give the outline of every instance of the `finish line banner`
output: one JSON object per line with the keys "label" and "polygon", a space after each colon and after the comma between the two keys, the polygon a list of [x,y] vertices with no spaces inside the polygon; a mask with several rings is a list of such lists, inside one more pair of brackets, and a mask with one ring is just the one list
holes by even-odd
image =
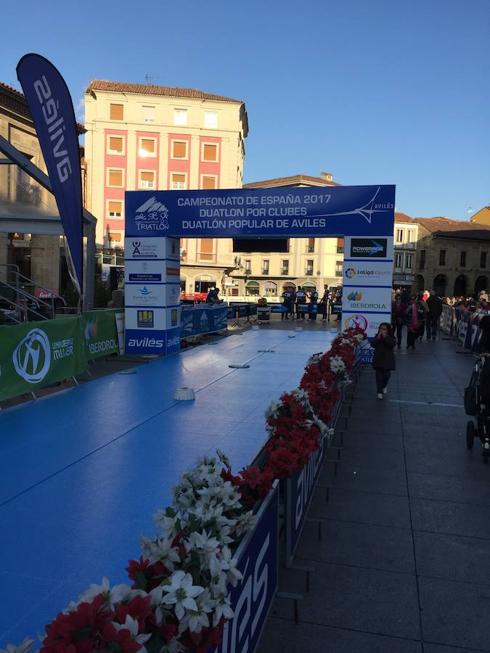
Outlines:
{"label": "finish line banner", "polygon": [[393,235],[395,195],[395,186],[391,185],[375,186],[351,186],[304,188],[245,189],[182,191],[126,191],[126,236],[133,237],[151,236],[170,237],[227,237],[254,236],[258,237],[347,236]]}

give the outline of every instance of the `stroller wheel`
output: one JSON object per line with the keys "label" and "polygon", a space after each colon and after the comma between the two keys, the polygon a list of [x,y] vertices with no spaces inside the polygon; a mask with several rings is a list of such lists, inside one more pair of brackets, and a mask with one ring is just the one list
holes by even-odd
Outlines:
{"label": "stroller wheel", "polygon": [[468,450],[471,450],[473,447],[475,435],[475,428],[474,423],[473,421],[469,421],[467,422],[466,433],[466,446]]}

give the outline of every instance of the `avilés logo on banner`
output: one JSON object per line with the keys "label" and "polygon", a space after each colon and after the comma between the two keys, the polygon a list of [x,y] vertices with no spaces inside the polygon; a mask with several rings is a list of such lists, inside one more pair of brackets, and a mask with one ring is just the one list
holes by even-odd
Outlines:
{"label": "avil\u00e9s logo on banner", "polygon": [[79,291],[83,288],[83,217],[79,144],[75,116],[70,94],[64,80],[56,68],[45,57],[32,53],[22,57],[17,66],[17,76],[23,90],[30,109],[40,144],[67,241],[75,274],[73,280]]}

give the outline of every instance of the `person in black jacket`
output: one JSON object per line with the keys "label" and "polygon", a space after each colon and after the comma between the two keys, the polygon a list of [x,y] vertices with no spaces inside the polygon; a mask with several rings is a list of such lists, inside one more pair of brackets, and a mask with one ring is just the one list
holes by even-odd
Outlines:
{"label": "person in black jacket", "polygon": [[438,297],[436,295],[434,291],[430,291],[430,295],[426,303],[427,303],[428,311],[426,323],[427,341],[432,340],[436,340],[440,319],[442,312],[442,300]]}
{"label": "person in black jacket", "polygon": [[387,386],[391,375],[391,371],[395,370],[395,360],[394,353],[395,339],[392,334],[391,325],[387,323],[380,323],[378,332],[372,343],[374,350],[373,368],[375,369],[376,376],[377,398],[382,400],[387,391]]}

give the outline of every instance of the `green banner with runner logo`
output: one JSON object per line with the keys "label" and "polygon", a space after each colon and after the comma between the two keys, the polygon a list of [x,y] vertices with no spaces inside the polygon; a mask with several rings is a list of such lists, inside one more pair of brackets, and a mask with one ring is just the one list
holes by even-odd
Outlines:
{"label": "green banner with runner logo", "polygon": [[82,320],[77,317],[37,322],[29,322],[15,326],[0,326],[0,400],[2,400],[37,390],[85,371],[87,367],[87,356],[84,345]]}
{"label": "green banner with runner logo", "polygon": [[89,360],[115,353],[119,353],[118,340],[115,315],[117,310],[101,310],[99,311],[92,311],[84,313],[82,317],[83,323],[83,330],[86,353]]}

